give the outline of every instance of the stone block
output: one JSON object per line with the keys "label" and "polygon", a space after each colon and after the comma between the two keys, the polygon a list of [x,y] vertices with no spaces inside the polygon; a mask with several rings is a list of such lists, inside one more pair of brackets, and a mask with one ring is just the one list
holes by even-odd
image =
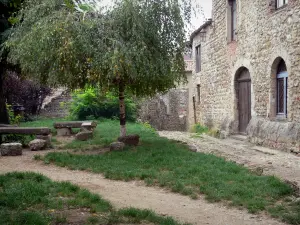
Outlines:
{"label": "stone block", "polygon": [[35,151],[44,150],[46,148],[47,144],[46,140],[38,139],[36,139],[34,140],[30,142],[29,141],[29,146],[31,151]]}
{"label": "stone block", "polygon": [[221,130],[220,133],[219,138],[222,139],[226,139],[228,136],[228,132],[224,130]]}
{"label": "stone block", "polygon": [[1,144],[1,148],[0,146],[1,151],[1,155],[4,156],[15,156],[22,155],[22,144],[20,143],[4,143],[6,144]]}
{"label": "stone block", "polygon": [[198,150],[196,146],[194,145],[188,145],[189,150],[193,152],[197,152]]}
{"label": "stone block", "polygon": [[83,123],[82,123],[81,127],[81,131],[93,131],[96,126],[95,127],[95,123],[91,122],[85,122]]}
{"label": "stone block", "polygon": [[126,145],[132,145],[137,146],[139,143],[139,137],[140,139],[139,135],[126,135],[128,136],[119,137],[118,140],[119,142],[123,142]]}
{"label": "stone block", "polygon": [[123,151],[123,150],[125,146],[126,145],[122,142],[114,142],[110,144],[110,151]]}
{"label": "stone block", "polygon": [[85,141],[89,140],[87,139],[92,139],[93,137],[93,132],[91,131],[83,131],[78,133],[77,133],[75,137],[76,140]]}
{"label": "stone block", "polygon": [[57,131],[57,136],[70,136],[72,133],[71,128],[58,128]]}
{"label": "stone block", "polygon": [[47,141],[46,142],[46,148],[51,147],[51,135],[36,135],[36,139],[39,139]]}

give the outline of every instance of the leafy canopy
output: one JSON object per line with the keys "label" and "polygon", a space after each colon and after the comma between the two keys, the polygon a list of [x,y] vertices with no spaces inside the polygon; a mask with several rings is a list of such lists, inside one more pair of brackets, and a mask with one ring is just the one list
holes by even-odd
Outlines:
{"label": "leafy canopy", "polygon": [[[189,17],[189,0],[117,0],[112,7],[104,9],[100,7],[96,11],[93,5],[79,5],[69,0],[26,0],[22,9],[17,16],[17,22],[9,39],[6,44],[10,51],[9,59],[14,63],[19,63],[24,73],[52,85],[63,85],[73,88],[81,87],[87,84],[97,84],[108,89],[115,87],[121,82],[130,90],[138,96],[152,95],[158,92],[163,92],[173,87],[175,83],[185,81],[183,56],[185,36],[184,19]],[[101,6],[101,1],[96,4]]]}

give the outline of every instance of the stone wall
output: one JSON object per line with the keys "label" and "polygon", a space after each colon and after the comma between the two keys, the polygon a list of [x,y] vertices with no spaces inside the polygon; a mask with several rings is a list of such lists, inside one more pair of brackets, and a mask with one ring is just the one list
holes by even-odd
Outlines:
{"label": "stone wall", "polygon": [[[274,0],[268,0],[264,1],[258,0],[241,0],[237,1],[237,40],[230,42],[228,36],[229,19],[228,16],[229,5],[227,0],[213,0],[213,11],[212,24],[203,29],[206,33],[206,40],[201,40],[200,33],[193,38],[193,55],[195,60],[195,49],[197,45],[201,44],[202,53],[201,56],[201,70],[198,74],[193,70],[194,94],[196,94],[196,85],[200,84],[200,101],[197,107],[197,121],[203,124],[209,124],[217,128],[226,130],[229,133],[237,133],[239,128],[237,100],[235,84],[238,71],[242,68],[248,68],[251,78],[251,110],[252,118],[263,118],[267,120],[271,120],[275,123],[300,123],[300,90],[299,86],[300,78],[300,2],[295,0],[290,0],[286,6],[279,9],[275,9],[274,4]],[[274,86],[274,82],[276,75],[276,69],[280,59],[283,59],[286,64],[289,76],[288,93],[288,104],[287,108],[288,114],[286,119],[277,118],[275,101],[276,86]]]}
{"label": "stone wall", "polygon": [[263,118],[252,118],[247,128],[248,140],[253,143],[260,145],[267,146],[274,148],[279,149],[290,152],[300,153],[300,123],[294,122],[289,122],[281,123],[273,121],[268,120]]}
{"label": "stone wall", "polygon": [[192,101],[189,89],[189,85],[191,80],[191,73],[187,73],[188,84],[181,84],[175,89],[170,90],[169,92],[163,95],[159,94],[153,98],[147,99],[140,104],[139,108],[138,117],[141,121],[145,122],[149,122],[155,129],[159,130],[182,131],[188,131],[190,124],[189,118],[189,113],[192,107]]}

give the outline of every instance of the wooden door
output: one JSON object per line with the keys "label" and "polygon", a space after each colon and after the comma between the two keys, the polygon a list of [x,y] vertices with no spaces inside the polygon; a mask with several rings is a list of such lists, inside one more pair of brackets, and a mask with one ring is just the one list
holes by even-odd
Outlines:
{"label": "wooden door", "polygon": [[248,74],[244,74],[244,76],[240,76],[240,79],[238,79],[238,104],[239,122],[239,130],[241,133],[245,133],[251,118],[251,82],[249,72],[247,71]]}

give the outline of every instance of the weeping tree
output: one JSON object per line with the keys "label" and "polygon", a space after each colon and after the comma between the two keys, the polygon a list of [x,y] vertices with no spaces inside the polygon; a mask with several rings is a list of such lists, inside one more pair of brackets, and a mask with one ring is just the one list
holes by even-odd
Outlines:
{"label": "weeping tree", "polygon": [[100,1],[82,1],[78,2],[69,0],[26,0],[16,18],[17,22],[6,44],[10,51],[9,58],[12,63],[20,64],[23,74],[31,75],[31,79],[35,79],[53,86],[66,86],[72,89],[82,87],[87,84],[92,85],[99,85],[104,90],[115,90],[119,92],[120,112],[120,135],[125,137],[126,133],[125,105],[124,100],[126,92],[130,92],[137,96],[150,96],[167,90],[174,87],[176,83],[185,82],[183,53],[185,49],[185,21],[189,21],[190,9],[189,0],[118,0],[109,6],[105,5]]}

